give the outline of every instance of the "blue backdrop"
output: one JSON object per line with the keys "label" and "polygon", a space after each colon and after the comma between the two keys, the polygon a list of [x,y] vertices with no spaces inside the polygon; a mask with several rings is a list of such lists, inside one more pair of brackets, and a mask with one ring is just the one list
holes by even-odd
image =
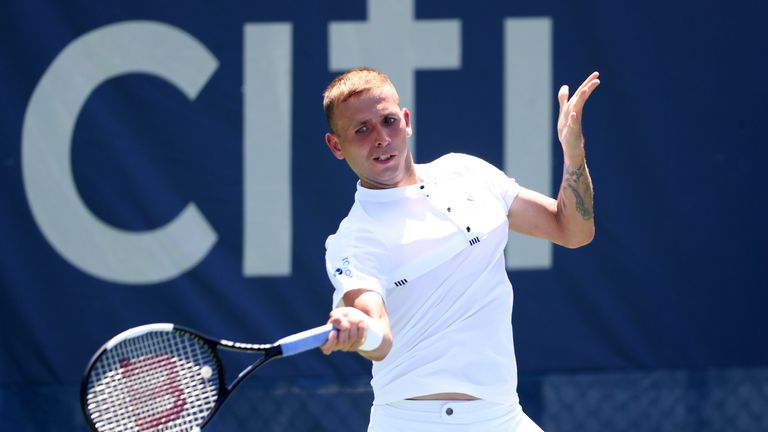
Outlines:
{"label": "blue backdrop", "polygon": [[[235,340],[264,341],[325,322],[333,293],[324,270],[324,242],[351,206],[356,178],[325,148],[321,93],[340,68],[371,63],[389,72],[413,109],[417,161],[428,161],[450,151],[477,154],[507,171],[525,185],[545,185],[545,193],[556,194],[563,165],[559,145],[553,136],[557,88],[563,83],[575,88],[593,69],[601,72],[602,83],[585,108],[587,157],[595,188],[596,239],[578,251],[543,247],[541,260],[509,265],[517,300],[513,318],[520,371],[524,374],[651,369],[755,368],[768,365],[765,213],[766,120],[768,114],[766,5],[737,0],[730,2],[497,1],[474,4],[451,0],[301,0],[277,2],[29,1],[0,3],[0,386],[5,402],[22,400],[23,389],[76,385],[90,356],[107,338],[129,327],[150,322],[173,322]],[[300,361],[275,362],[261,372],[263,377],[356,380],[369,374],[369,365],[357,356],[309,354]],[[6,405],[0,428],[22,430],[29,420]],[[532,173],[518,176],[512,162],[531,155]],[[508,130],[516,112],[533,120]],[[539,142],[515,142],[514,137],[532,137]]]}

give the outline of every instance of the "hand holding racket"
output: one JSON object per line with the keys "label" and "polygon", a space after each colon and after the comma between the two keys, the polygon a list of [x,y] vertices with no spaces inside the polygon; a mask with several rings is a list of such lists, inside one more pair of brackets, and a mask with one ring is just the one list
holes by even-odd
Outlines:
{"label": "hand holding racket", "polygon": [[[272,344],[254,344],[212,339],[194,331],[170,324],[149,324],[128,330],[112,338],[94,355],[85,372],[81,386],[81,405],[87,422],[92,431],[105,432],[135,431],[140,432],[179,431],[198,431],[207,424],[224,401],[242,381],[258,367],[275,358],[291,356],[321,346],[335,330],[331,323],[283,338]],[[217,351],[223,349],[264,354],[258,360],[242,371],[228,387],[224,382],[224,370]],[[360,350],[371,351],[381,343],[382,334],[372,325]]]}

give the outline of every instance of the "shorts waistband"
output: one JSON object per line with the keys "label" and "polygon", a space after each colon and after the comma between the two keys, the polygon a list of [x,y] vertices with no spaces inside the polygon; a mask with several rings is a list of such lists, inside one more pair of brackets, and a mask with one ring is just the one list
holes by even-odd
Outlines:
{"label": "shorts waistband", "polygon": [[429,418],[436,422],[440,418],[443,422],[457,424],[478,422],[509,415],[516,416],[523,412],[518,404],[504,404],[482,400],[402,400],[383,405],[389,409],[397,410],[399,416],[416,420],[420,418]]}

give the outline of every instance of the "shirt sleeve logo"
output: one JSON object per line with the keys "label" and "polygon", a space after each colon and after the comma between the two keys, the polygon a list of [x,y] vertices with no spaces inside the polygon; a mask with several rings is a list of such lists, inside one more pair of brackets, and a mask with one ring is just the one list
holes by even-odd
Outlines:
{"label": "shirt sleeve logo", "polygon": [[344,257],[346,258],[343,258],[341,263],[341,267],[336,268],[333,273],[333,277],[335,278],[340,276],[343,275],[347,277],[351,277],[352,273],[349,267],[350,267],[350,260],[348,257]]}

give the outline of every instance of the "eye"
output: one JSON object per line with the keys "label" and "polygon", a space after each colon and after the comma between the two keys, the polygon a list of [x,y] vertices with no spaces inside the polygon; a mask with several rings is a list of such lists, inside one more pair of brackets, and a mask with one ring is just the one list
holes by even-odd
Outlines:
{"label": "eye", "polygon": [[364,125],[355,130],[355,133],[358,134],[366,133],[368,130],[368,126],[366,125]]}
{"label": "eye", "polygon": [[397,119],[396,117],[392,116],[388,116],[384,118],[384,124],[389,125],[396,123]]}

